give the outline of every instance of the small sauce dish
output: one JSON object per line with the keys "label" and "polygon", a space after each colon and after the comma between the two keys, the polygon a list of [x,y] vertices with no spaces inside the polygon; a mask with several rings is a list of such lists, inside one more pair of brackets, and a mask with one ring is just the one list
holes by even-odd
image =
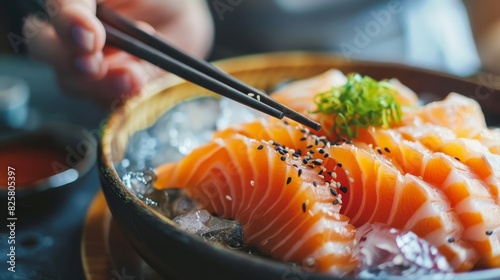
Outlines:
{"label": "small sauce dish", "polygon": [[16,196],[22,197],[41,192],[46,190],[65,186],[77,180],[88,172],[95,163],[97,144],[91,133],[82,127],[65,123],[51,123],[43,126],[33,131],[16,131],[0,138],[0,168],[5,174],[0,175],[0,196],[4,196],[15,187]]}

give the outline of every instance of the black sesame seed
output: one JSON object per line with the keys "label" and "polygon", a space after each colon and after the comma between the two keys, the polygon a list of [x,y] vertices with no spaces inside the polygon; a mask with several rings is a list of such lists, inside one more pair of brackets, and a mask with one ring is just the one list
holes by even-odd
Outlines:
{"label": "black sesame seed", "polygon": [[341,168],[342,168],[342,164],[341,163],[337,163],[337,166]]}
{"label": "black sesame seed", "polygon": [[319,139],[317,138],[315,138],[315,145],[318,145],[319,143]]}
{"label": "black sesame seed", "polygon": [[454,243],[455,242],[455,238],[453,237],[449,237],[447,240],[448,243]]}
{"label": "black sesame seed", "polygon": [[297,149],[296,151],[296,155],[297,153],[300,157],[302,154],[302,153],[301,149]]}
{"label": "black sesame seed", "polygon": [[301,157],[300,156],[300,154],[296,153],[295,153],[291,155],[294,157],[297,158]]}
{"label": "black sesame seed", "polygon": [[290,177],[288,177],[286,183],[287,185],[291,183],[290,182],[292,181],[292,178]]}
{"label": "black sesame seed", "polygon": [[300,177],[302,173],[302,169],[298,169],[298,177]]}
{"label": "black sesame seed", "polygon": [[262,150],[264,147],[264,145],[260,145],[256,148],[259,150]]}
{"label": "black sesame seed", "polygon": [[338,199],[334,199],[336,200],[333,200],[332,204],[333,202],[333,205],[337,205],[339,203]]}
{"label": "black sesame seed", "polygon": [[301,137],[300,140],[300,141],[304,141],[307,140],[307,137],[303,136],[305,137]]}
{"label": "black sesame seed", "polygon": [[324,152],[324,149],[320,148],[322,149],[318,149],[320,150],[318,151],[320,154],[324,154],[325,150]]}
{"label": "black sesame seed", "polygon": [[461,160],[457,157],[454,158],[458,161],[459,161]]}
{"label": "black sesame seed", "polygon": [[316,152],[314,150],[310,150],[309,152],[310,154],[314,154]]}
{"label": "black sesame seed", "polygon": [[335,189],[331,188],[329,189],[331,193],[333,196],[337,196],[338,194]]}
{"label": "black sesame seed", "polygon": [[384,150],[388,153],[390,153],[390,151],[388,147],[385,147]]}
{"label": "black sesame seed", "polygon": [[346,186],[342,186],[339,188],[343,193],[347,193],[347,187]]}
{"label": "black sesame seed", "polygon": [[327,152],[325,155],[324,153],[324,158],[330,157],[329,156],[329,154]]}
{"label": "black sesame seed", "polygon": [[309,149],[313,147],[313,145],[311,144],[309,145],[307,145],[306,148]]}
{"label": "black sesame seed", "polygon": [[285,161],[286,160],[286,156],[284,155],[280,157],[281,162],[282,161]]}
{"label": "black sesame seed", "polygon": [[302,204],[302,211],[305,213],[306,212],[306,208],[307,206],[305,202]]}
{"label": "black sesame seed", "polygon": [[308,160],[304,158],[302,162],[304,163],[302,164],[307,164],[308,162]]}
{"label": "black sesame seed", "polygon": [[308,163],[307,167],[312,168],[314,168],[316,166],[309,164]]}
{"label": "black sesame seed", "polygon": [[313,160],[312,163],[315,165],[321,165],[321,161],[317,160]]}
{"label": "black sesame seed", "polygon": [[280,155],[285,155],[286,152],[282,149],[277,149],[278,153],[282,154]]}
{"label": "black sesame seed", "polygon": [[376,149],[379,154],[382,155],[383,154],[381,149],[377,147]]}
{"label": "black sesame seed", "polygon": [[318,175],[322,175],[324,171],[323,169],[319,171],[318,174]]}
{"label": "black sesame seed", "polygon": [[489,236],[493,234],[493,230],[486,230],[485,234],[486,232],[486,236],[487,234]]}
{"label": "black sesame seed", "polygon": [[328,175],[332,176],[333,172],[331,171],[327,172]]}
{"label": "black sesame seed", "polygon": [[313,181],[313,186],[316,187],[317,187],[317,182],[315,181]]}
{"label": "black sesame seed", "polygon": [[283,121],[285,125],[289,125],[289,122],[286,120]]}

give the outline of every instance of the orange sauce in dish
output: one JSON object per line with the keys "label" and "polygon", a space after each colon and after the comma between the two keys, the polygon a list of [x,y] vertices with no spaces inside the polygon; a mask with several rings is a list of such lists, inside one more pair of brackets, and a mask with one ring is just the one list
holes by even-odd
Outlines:
{"label": "orange sauce in dish", "polygon": [[0,146],[0,188],[7,188],[7,176],[9,167],[14,168],[16,189],[28,186],[37,181],[51,176],[70,168],[65,162],[66,156],[66,152],[63,147],[50,143],[43,142],[39,143],[27,142],[29,143],[13,143],[5,144]]}

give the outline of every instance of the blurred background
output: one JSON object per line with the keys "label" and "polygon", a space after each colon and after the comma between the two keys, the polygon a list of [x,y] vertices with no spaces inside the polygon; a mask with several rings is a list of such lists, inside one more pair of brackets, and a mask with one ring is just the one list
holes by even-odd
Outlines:
{"label": "blurred background", "polygon": [[[422,0],[378,1],[368,0],[346,1],[312,0],[209,0],[205,2],[210,11],[215,29],[215,39],[207,59],[213,60],[242,55],[266,52],[300,50],[331,52],[347,60],[360,59],[406,64],[440,71],[459,76],[473,76],[483,72],[497,72],[500,66],[498,53],[483,45],[495,47],[500,36],[492,36],[498,28],[496,17],[500,17],[500,12],[496,13],[498,3],[490,0],[474,1],[445,0],[441,1]],[[10,133],[22,130],[34,130],[46,123],[53,122],[70,123],[88,131],[95,137],[110,110],[85,99],[70,97],[59,88],[53,69],[28,57],[26,50],[26,38],[22,31],[23,20],[27,14],[41,11],[40,1],[22,1],[9,0],[0,2],[0,76],[15,77],[14,82],[0,79],[0,92],[11,92],[0,98],[0,140],[8,137]],[[17,228],[18,260],[19,279],[83,279],[80,257],[80,242],[83,220],[88,206],[99,187],[95,165],[84,180],[80,180],[71,188],[56,189],[44,196],[35,199],[43,200],[42,207],[31,199],[20,199],[17,206],[19,223]],[[0,278],[4,279],[5,252],[7,236],[4,226],[0,226]],[[14,114],[14,121],[5,119],[6,111],[15,106],[21,107]],[[498,79],[487,80],[490,86],[500,86]],[[7,204],[3,195],[1,208]],[[2,219],[6,213],[1,209]]]}
{"label": "blurred background", "polygon": [[[484,11],[475,11],[481,8],[490,6],[493,11],[497,9],[491,0],[481,1],[486,3],[476,7],[468,1],[456,0],[437,1],[425,0],[414,1],[408,0],[375,1],[363,0],[352,1],[324,0],[301,1],[297,0],[247,1],[243,0],[207,0],[207,5],[211,12],[216,29],[214,45],[208,59],[217,59],[250,53],[291,50],[308,50],[333,52],[348,59],[360,59],[395,62],[435,69],[459,75],[472,75],[480,69],[481,65],[474,39],[481,35],[476,27],[488,28],[486,21],[477,19],[476,13],[482,12],[484,17],[488,18]],[[39,4],[44,1],[14,1],[3,1],[1,13],[2,22],[0,42],[1,53],[7,54],[23,54],[26,50],[21,29],[24,16],[28,13],[40,11]],[[473,35],[471,23],[475,29]]]}

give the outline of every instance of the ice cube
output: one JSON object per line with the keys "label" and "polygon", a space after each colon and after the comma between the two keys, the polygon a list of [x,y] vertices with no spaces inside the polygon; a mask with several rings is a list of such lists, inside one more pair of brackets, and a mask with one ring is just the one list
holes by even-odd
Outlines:
{"label": "ice cube", "polygon": [[145,196],[147,193],[151,192],[153,182],[156,180],[156,175],[153,169],[149,168],[142,171],[132,171],[126,172],[122,178],[122,182],[131,190],[137,195]]}
{"label": "ice cube", "polygon": [[193,210],[175,217],[174,220],[181,228],[189,232],[200,236],[209,241],[217,242],[232,248],[240,248],[244,246],[242,229],[240,225],[237,221],[223,219],[212,216],[207,210]]}
{"label": "ice cube", "polygon": [[172,201],[171,206],[171,215],[175,217],[176,216],[198,209],[198,204],[193,201],[193,200],[186,196],[183,190],[179,190],[178,192],[182,193],[177,198]]}
{"label": "ice cube", "polygon": [[154,182],[157,178],[155,172],[152,168],[147,168],[142,171],[130,171],[126,172],[122,179],[123,182],[137,197],[157,211],[167,216],[171,215],[171,211],[169,203],[169,193],[165,190],[158,190],[153,186]]}
{"label": "ice cube", "polygon": [[432,279],[444,279],[452,273],[452,269],[444,256],[440,254],[436,248],[412,232],[401,231],[381,224],[366,224],[358,229],[356,238],[358,242],[355,254],[361,262],[358,271],[360,278],[373,278],[393,276],[411,276],[432,275]]}

